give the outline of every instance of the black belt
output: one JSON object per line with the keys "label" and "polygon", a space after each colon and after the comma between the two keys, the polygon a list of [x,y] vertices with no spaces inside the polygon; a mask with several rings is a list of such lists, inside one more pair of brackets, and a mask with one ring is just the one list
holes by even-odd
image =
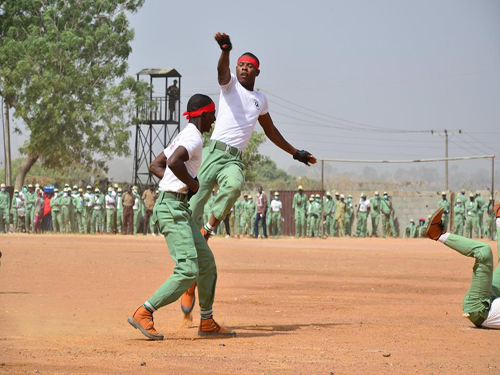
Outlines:
{"label": "black belt", "polygon": [[241,156],[242,152],[237,148],[226,144],[226,143],[216,140],[211,140],[209,144],[209,148],[213,150],[213,149],[217,149],[223,151],[224,151],[236,157],[241,158]]}
{"label": "black belt", "polygon": [[159,195],[159,201],[162,202],[163,200],[168,198],[178,200],[187,203],[188,201],[188,196],[187,194],[171,192],[166,191],[162,191]]}

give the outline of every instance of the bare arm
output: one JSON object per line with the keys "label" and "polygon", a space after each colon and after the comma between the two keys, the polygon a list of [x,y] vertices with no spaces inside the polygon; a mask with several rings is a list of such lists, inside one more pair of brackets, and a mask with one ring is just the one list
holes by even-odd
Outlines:
{"label": "bare arm", "polygon": [[161,179],[163,178],[167,164],[167,157],[166,157],[164,152],[161,152],[159,156],[153,161],[149,167],[149,171],[158,178]]}
{"label": "bare arm", "polygon": [[218,81],[219,85],[223,86],[229,83],[231,78],[230,69],[230,62],[229,58],[232,47],[229,36],[224,33],[217,32],[214,37],[221,49],[221,54],[218,63],[217,67],[218,75]]}
{"label": "bare arm", "polygon": [[[267,137],[277,146],[286,152],[292,155],[295,160],[295,155],[300,152],[287,142],[275,126],[271,117],[269,113],[259,116],[258,120],[264,131]],[[309,156],[308,163],[303,162],[309,166],[317,162],[316,158],[312,155],[306,152],[305,153]]]}
{"label": "bare arm", "polygon": [[259,116],[258,120],[264,131],[267,137],[277,146],[286,152],[292,155],[297,151],[294,147],[287,142],[275,126],[271,117],[269,113]]}
{"label": "bare arm", "polygon": [[191,191],[196,192],[199,188],[199,184],[189,173],[186,167],[185,162],[189,160],[189,155],[187,150],[183,146],[179,146],[170,157],[168,161],[168,165],[169,169],[173,172],[176,177],[188,186]]}

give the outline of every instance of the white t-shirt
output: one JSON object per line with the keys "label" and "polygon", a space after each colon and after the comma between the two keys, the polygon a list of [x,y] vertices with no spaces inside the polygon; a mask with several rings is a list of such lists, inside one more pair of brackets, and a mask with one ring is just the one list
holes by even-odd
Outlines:
{"label": "white t-shirt", "polygon": [[272,212],[280,212],[282,208],[282,202],[278,200],[272,200],[271,203],[271,208]]}
{"label": "white t-shirt", "polygon": [[108,194],[107,194],[105,198],[106,205],[106,209],[110,209],[115,208],[114,203],[115,203],[115,199],[112,195]]}
{"label": "white t-shirt", "polygon": [[367,212],[368,209],[371,205],[369,200],[368,199],[364,200],[361,198],[359,202],[359,211],[362,212]]}
{"label": "white t-shirt", "polygon": [[250,91],[243,87],[238,81],[236,76],[231,73],[231,78],[228,84],[221,86],[221,92],[219,101],[217,117],[213,133],[211,139],[220,141],[237,148],[243,152],[249,141],[254,129],[259,116],[264,115],[268,113],[268,103],[264,94],[257,91]]}
{"label": "white t-shirt", "polygon": [[483,327],[496,329],[500,329],[500,298],[495,298],[492,302],[487,319],[483,322],[481,326]]}
{"label": "white t-shirt", "polygon": [[[201,164],[202,158],[202,153],[203,141],[201,132],[190,122],[183,131],[181,131],[171,144],[164,151],[165,157],[169,158],[179,146],[183,146],[187,151],[190,159],[185,163],[188,173],[194,178],[197,174]],[[167,167],[163,177],[159,184],[159,190],[186,194],[189,190],[188,186],[178,179],[172,171]]]}

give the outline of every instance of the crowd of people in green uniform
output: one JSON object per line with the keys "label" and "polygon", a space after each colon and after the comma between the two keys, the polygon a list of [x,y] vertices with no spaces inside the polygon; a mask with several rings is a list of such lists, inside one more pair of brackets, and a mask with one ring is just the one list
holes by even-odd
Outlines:
{"label": "crowd of people in green uniform", "polygon": [[24,185],[20,191],[15,190],[12,197],[8,193],[4,184],[2,184],[0,194],[0,233],[19,232],[34,233],[47,232],[72,233],[135,234],[139,233],[156,235],[155,229],[151,219],[151,214],[158,192],[154,190],[154,184],[150,184],[148,189],[144,191],[141,195],[137,186],[128,186],[125,192],[117,183],[102,190],[98,187],[87,185],[85,190],[75,185],[71,187],[66,183],[62,189],[51,186],[42,187],[38,184]]}
{"label": "crowd of people in green uniform", "polygon": [[[141,195],[137,186],[128,186],[125,191],[115,183],[102,191],[97,187],[88,186],[84,189],[67,184],[61,189],[28,184],[19,191],[15,190],[12,198],[7,192],[3,183],[0,192],[0,232],[26,232],[30,233],[50,231],[65,233],[112,233],[156,235],[151,215],[158,192],[152,182]],[[370,199],[364,192],[356,203],[352,196],[328,191],[323,197],[319,194],[306,195],[301,185],[293,198],[291,219],[295,224],[295,237],[377,237],[398,236],[395,224],[395,212],[390,195],[385,191],[381,196],[377,190]],[[269,202],[261,189],[257,195],[243,193],[243,199],[238,200],[225,220],[215,229],[214,234],[241,236],[267,237],[267,231],[271,237],[282,237],[283,207],[279,192],[275,192]],[[470,238],[489,238],[494,231],[493,198],[486,203],[479,190],[466,196],[465,189],[451,203],[444,190],[436,207],[443,207],[443,223],[452,233]],[[428,223],[428,218],[412,219],[401,232],[403,238],[421,238]],[[217,192],[213,191],[205,207],[204,221],[208,220]],[[258,215],[262,215],[262,220],[255,220]],[[367,228],[370,221],[371,231]],[[453,217],[453,229],[451,223]]]}

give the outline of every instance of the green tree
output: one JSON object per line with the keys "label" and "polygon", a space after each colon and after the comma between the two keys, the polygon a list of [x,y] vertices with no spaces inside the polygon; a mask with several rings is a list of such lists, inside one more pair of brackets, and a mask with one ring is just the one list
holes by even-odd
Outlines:
{"label": "green tree", "polygon": [[145,85],[137,83],[132,77],[126,77],[127,60],[131,50],[130,43],[135,35],[125,14],[137,12],[145,0],[0,0],[0,94],[10,106],[15,109],[14,116],[23,120],[29,132],[29,138],[20,151],[27,156],[18,171],[15,187],[20,189],[30,168],[39,160],[48,168],[60,168],[74,162],[93,168],[102,169],[110,156],[121,156],[130,154],[128,140],[131,134],[128,128],[136,105],[144,99]]}

